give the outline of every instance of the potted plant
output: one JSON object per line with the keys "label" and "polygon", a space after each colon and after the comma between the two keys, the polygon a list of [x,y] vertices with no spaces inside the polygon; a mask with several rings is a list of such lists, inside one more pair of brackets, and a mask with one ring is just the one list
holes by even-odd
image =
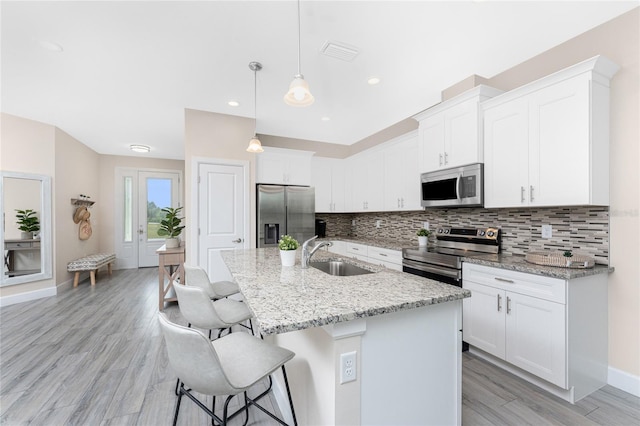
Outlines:
{"label": "potted plant", "polygon": [[17,212],[16,217],[19,220],[16,222],[19,226],[18,228],[21,232],[21,239],[30,239],[34,238],[34,232],[38,232],[40,230],[39,221],[34,210],[28,209],[24,210],[20,210],[16,209]]}
{"label": "potted plant", "polygon": [[171,208],[173,207],[168,207],[160,210],[165,213],[165,218],[161,222],[158,231],[158,236],[165,236],[165,240],[166,248],[179,248],[180,242],[178,238],[185,226],[181,225],[182,219],[178,216],[183,207]]}
{"label": "potted plant", "polygon": [[294,266],[295,260],[296,250],[298,249],[299,245],[298,241],[289,235],[282,235],[278,242],[278,246],[280,250],[280,254],[282,266]]}
{"label": "potted plant", "polygon": [[427,228],[422,228],[417,231],[418,241],[419,246],[427,246],[428,238],[431,235],[431,231],[426,229]]}

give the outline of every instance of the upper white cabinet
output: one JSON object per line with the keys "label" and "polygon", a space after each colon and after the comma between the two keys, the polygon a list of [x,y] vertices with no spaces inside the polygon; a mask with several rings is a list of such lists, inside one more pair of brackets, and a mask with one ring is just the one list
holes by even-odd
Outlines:
{"label": "upper white cabinet", "polygon": [[276,148],[265,147],[264,152],[257,155],[257,171],[256,182],[261,183],[287,185],[296,185],[311,186],[311,159],[314,152]]}
{"label": "upper white cabinet", "polygon": [[425,172],[483,161],[482,126],[479,103],[504,92],[484,85],[480,85],[412,117],[419,122],[419,149],[420,171]]}
{"label": "upper white cabinet", "polygon": [[384,168],[384,211],[411,210],[421,210],[420,199],[420,180],[418,136],[418,131],[414,131],[397,138],[385,145],[383,150]]}
{"label": "upper white cabinet", "polygon": [[315,195],[316,199],[315,204],[316,212],[345,212],[345,160],[319,157],[313,157],[311,163],[311,183],[315,188]]}
{"label": "upper white cabinet", "polygon": [[384,172],[384,160],[383,151],[379,149],[365,151],[347,159],[346,164],[347,170],[346,177],[347,181],[346,204],[347,211],[355,212],[370,211],[372,212],[384,210],[383,206]]}
{"label": "upper white cabinet", "polygon": [[555,206],[570,205],[609,205],[609,81],[619,67],[602,56],[598,56],[482,103],[484,117],[485,207]]}

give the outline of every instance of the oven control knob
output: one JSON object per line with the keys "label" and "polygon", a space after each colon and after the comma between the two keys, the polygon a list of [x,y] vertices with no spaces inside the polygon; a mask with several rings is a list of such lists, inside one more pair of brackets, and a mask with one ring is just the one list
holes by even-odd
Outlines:
{"label": "oven control knob", "polygon": [[488,231],[487,234],[488,237],[493,237],[495,235],[494,231]]}
{"label": "oven control knob", "polygon": [[483,236],[485,235],[485,231],[481,230],[480,232],[479,230],[479,236]]}
{"label": "oven control knob", "polygon": [[444,232],[446,234],[450,233],[449,232],[449,229],[445,229]]}
{"label": "oven control knob", "polygon": [[444,232],[443,231],[442,227],[441,229],[440,227],[437,232],[440,233]]}

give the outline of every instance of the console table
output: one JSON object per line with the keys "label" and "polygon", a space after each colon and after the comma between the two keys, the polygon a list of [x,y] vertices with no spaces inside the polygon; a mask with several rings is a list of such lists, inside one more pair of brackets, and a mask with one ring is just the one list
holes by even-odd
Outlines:
{"label": "console table", "polygon": [[181,284],[185,283],[184,269],[185,255],[185,248],[182,244],[179,248],[168,248],[164,245],[155,251],[159,256],[159,310],[163,311],[165,301],[177,301],[177,297],[167,297],[168,292],[173,287],[173,282],[178,280]]}
{"label": "console table", "polygon": [[6,253],[4,257],[4,265],[6,268],[6,273],[9,277],[28,274],[39,273],[41,269],[33,270],[15,270],[15,251],[32,250],[40,251],[41,246],[40,239],[8,239],[4,241],[4,249]]}

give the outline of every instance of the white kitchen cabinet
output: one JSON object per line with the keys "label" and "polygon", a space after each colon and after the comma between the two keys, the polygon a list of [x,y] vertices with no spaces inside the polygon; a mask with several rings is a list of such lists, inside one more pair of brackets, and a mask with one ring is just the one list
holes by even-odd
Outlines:
{"label": "white kitchen cabinet", "polygon": [[420,172],[426,172],[469,164],[483,161],[482,124],[480,113],[479,103],[503,92],[488,86],[480,85],[472,89],[439,104],[412,117],[419,121],[419,150]]}
{"label": "white kitchen cabinet", "polygon": [[607,59],[600,56],[581,63],[482,103],[484,112],[485,186],[485,207],[555,206],[570,205],[609,205],[609,80],[619,68]]}
{"label": "white kitchen cabinet", "polygon": [[345,244],[346,250],[346,255],[357,259],[363,261],[368,262],[368,246],[361,244],[347,241]]}
{"label": "white kitchen cabinet", "polygon": [[367,252],[368,256],[368,262],[384,266],[387,268],[398,271],[402,271],[402,253],[398,250],[394,250],[372,246],[368,246]]}
{"label": "white kitchen cabinet", "polygon": [[348,211],[357,212],[368,211],[375,212],[384,210],[383,206],[384,202],[383,194],[384,186],[384,162],[383,151],[379,149],[365,151],[350,158],[347,164],[349,170],[346,174],[349,183],[346,196],[349,202]]}
{"label": "white kitchen cabinet", "polygon": [[329,252],[344,256],[348,255],[347,254],[346,249],[346,243],[343,241],[338,241],[334,240],[333,242],[332,240],[332,245],[327,248]]}
{"label": "white kitchen cabinet", "polygon": [[574,402],[603,386],[606,382],[608,368],[607,357],[607,274],[594,275],[567,280],[472,264],[465,262],[463,266],[463,287],[471,291],[472,297],[463,301],[463,340],[470,344],[473,352],[479,348],[481,354],[489,354],[489,361],[504,361],[504,365],[515,369],[511,371],[526,379],[536,378],[535,383],[565,399]]}
{"label": "white kitchen cabinet", "polygon": [[315,204],[316,212],[345,212],[345,161],[341,159],[326,158],[320,157],[313,157],[311,164],[311,183],[315,190],[315,195],[316,199]]}
{"label": "white kitchen cabinet", "polygon": [[385,145],[383,150],[384,166],[384,211],[421,210],[420,199],[420,180],[418,136],[418,132],[414,131],[397,138]]}
{"label": "white kitchen cabinet", "polygon": [[264,147],[264,152],[257,156],[256,170],[257,174],[256,179],[257,183],[288,185],[294,185],[311,186],[311,159],[314,152],[278,148]]}

